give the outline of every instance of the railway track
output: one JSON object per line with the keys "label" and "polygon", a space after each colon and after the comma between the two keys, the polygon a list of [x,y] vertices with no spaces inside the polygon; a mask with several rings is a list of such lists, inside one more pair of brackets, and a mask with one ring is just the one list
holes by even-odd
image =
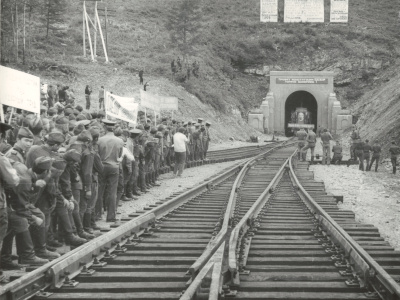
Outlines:
{"label": "railway track", "polygon": [[[206,182],[200,186],[173,198],[161,201],[157,207],[140,215],[131,215],[131,220],[126,219],[119,227],[72,251],[47,265],[41,267],[3,287],[0,293],[0,299],[26,299],[34,295],[34,299],[91,299],[95,298],[104,299],[176,299],[195,276],[212,253],[206,249],[213,249],[211,240],[215,239],[220,243],[228,225],[232,208],[229,204],[235,175],[247,164],[242,163]],[[200,260],[199,266],[192,269],[192,273],[186,273],[196,259]],[[218,237],[222,226],[224,233]],[[272,145],[267,145],[264,149],[272,148]]]}
{"label": "railway track", "polygon": [[311,173],[307,171],[308,164],[290,161],[295,147],[280,146],[238,165],[199,186],[163,203],[146,213],[128,221],[112,231],[73,251],[67,256],[38,269],[28,276],[19,279],[0,294],[0,299],[53,299],[216,299],[232,297],[245,299],[400,299],[399,276],[399,254],[385,242],[374,226],[355,223],[352,211],[338,211],[335,197],[325,193],[323,183],[313,181]]}

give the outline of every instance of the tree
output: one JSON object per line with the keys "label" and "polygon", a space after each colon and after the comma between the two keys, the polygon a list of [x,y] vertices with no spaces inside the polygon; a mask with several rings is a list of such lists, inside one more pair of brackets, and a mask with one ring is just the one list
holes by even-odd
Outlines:
{"label": "tree", "polygon": [[45,20],[46,24],[46,38],[50,37],[49,36],[49,31],[60,30],[59,24],[60,25],[64,23],[65,9],[66,11],[67,1],[65,0],[45,0],[46,16]]}
{"label": "tree", "polygon": [[170,12],[169,21],[167,25],[167,29],[170,30],[170,35],[172,43],[183,53],[185,57],[193,50],[193,47],[197,42],[199,38],[199,33],[201,26],[202,11],[201,6],[201,0],[183,0],[177,4],[172,7]]}

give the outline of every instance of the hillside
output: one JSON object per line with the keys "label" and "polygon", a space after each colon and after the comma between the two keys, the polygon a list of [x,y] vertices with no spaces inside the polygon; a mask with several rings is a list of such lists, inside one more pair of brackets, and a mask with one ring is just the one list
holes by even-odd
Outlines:
{"label": "hillside", "polygon": [[[198,61],[200,66],[198,79],[192,76],[189,81],[183,82],[172,79],[170,62],[183,54],[170,38],[172,31],[168,27],[171,16],[179,13],[177,5],[183,0],[158,1],[118,0],[108,2],[107,8],[115,11],[108,22],[108,46],[111,63],[105,65],[100,42],[97,47],[99,56],[96,64],[82,57],[82,1],[71,0],[66,2],[63,24],[46,39],[43,27],[40,22],[40,9],[33,10],[30,25],[30,47],[27,52],[26,65],[16,64],[12,50],[12,44],[3,45],[3,58],[9,66],[26,70],[41,77],[48,82],[68,85],[74,89],[78,99],[83,100],[83,91],[86,84],[96,87],[103,85],[115,93],[121,95],[138,96],[138,84],[137,71],[143,67],[145,71],[145,80],[150,82],[149,91],[179,97],[180,110],[178,116],[185,119],[203,116],[216,124],[218,138],[225,139],[231,135],[244,139],[255,132],[246,125],[244,119],[250,109],[258,107],[268,90],[268,71],[273,70],[334,70],[336,82],[335,90],[343,106],[353,107],[364,95],[387,85],[385,74],[395,65],[400,54],[398,19],[399,4],[397,0],[378,1],[366,0],[350,0],[350,22],[344,25],[324,24],[296,24],[274,23],[263,24],[259,22],[259,0],[242,1],[236,0],[202,0],[200,18],[197,24],[197,34],[188,57],[190,62]],[[329,1],[325,0],[325,20],[329,19]],[[87,1],[88,13],[92,16],[93,2]],[[357,113],[364,112],[358,104]],[[283,0],[279,0],[280,10],[283,6]],[[2,20],[7,12],[3,7]],[[99,7],[104,7],[104,3],[99,3]],[[11,35],[6,32],[2,37]]]}

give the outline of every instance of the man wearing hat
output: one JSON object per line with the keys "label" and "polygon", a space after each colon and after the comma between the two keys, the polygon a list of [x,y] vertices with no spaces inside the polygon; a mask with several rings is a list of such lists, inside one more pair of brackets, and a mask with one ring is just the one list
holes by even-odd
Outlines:
{"label": "man wearing hat", "polygon": [[18,130],[17,140],[13,147],[6,153],[6,157],[15,161],[22,162],[20,163],[25,163],[25,155],[32,145],[33,141],[33,137],[34,137],[32,133],[28,128],[22,127]]}
{"label": "man wearing hat", "polygon": [[210,122],[206,122],[205,125],[205,129],[202,133],[203,147],[203,159],[206,159],[206,157],[208,150],[210,139],[210,134],[209,129],[210,131],[211,124]]}
{"label": "man wearing hat", "polygon": [[132,173],[128,181],[126,188],[126,198],[132,198],[135,196],[140,196],[140,193],[138,189],[139,166],[140,156],[143,155],[143,149],[139,142],[139,137],[142,131],[138,129],[131,129],[129,132],[130,136],[127,140],[127,147],[130,152],[133,153],[135,159],[132,162]]}
{"label": "man wearing hat", "polygon": [[194,160],[197,161],[202,160],[203,158],[203,153],[202,138],[202,134],[200,130],[200,124],[195,124],[195,130],[192,135],[193,139],[193,144]]}
{"label": "man wearing hat", "polygon": [[203,120],[202,118],[198,118],[197,121],[197,122],[200,126],[204,126],[204,125],[203,122],[202,124]]}
{"label": "man wearing hat", "polygon": [[[6,158],[4,154],[0,152],[0,249],[2,248],[3,240],[6,235],[8,226],[8,219],[5,190],[4,188],[6,184],[11,188],[15,187],[19,185],[20,180],[15,169],[11,166],[10,161]],[[0,122],[0,143],[3,142],[6,131],[12,128],[11,126],[5,123]],[[0,268],[0,283],[6,278]]]}
{"label": "man wearing hat", "polygon": [[46,250],[46,239],[45,216],[41,210],[33,205],[37,197],[38,192],[46,186],[46,180],[49,176],[49,171],[51,168],[53,160],[49,157],[39,156],[34,161],[31,169],[28,169],[23,163],[15,162],[13,166],[21,180],[19,186],[7,191],[7,196],[10,201],[10,205],[12,212],[9,217],[9,229],[2,248],[2,262],[12,263],[11,257],[12,251],[12,243],[14,236],[16,237],[17,253],[19,257],[19,264],[41,265],[47,263],[49,259],[55,259],[61,256],[57,253]]}
{"label": "man wearing hat", "polygon": [[105,125],[107,132],[104,136],[100,137],[98,141],[99,154],[104,167],[103,175],[100,181],[99,193],[98,197],[101,202],[104,194],[108,197],[104,199],[107,207],[107,222],[116,222],[116,206],[117,190],[119,174],[119,159],[121,156],[124,145],[123,141],[114,135],[113,131],[116,123],[112,121],[104,119],[103,122]]}

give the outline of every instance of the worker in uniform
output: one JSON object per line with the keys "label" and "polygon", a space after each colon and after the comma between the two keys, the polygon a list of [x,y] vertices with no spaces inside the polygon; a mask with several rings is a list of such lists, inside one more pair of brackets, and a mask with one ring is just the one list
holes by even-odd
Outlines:
{"label": "worker in uniform", "polygon": [[339,141],[336,141],[336,146],[335,144],[332,148],[333,155],[331,163],[332,162],[334,164],[340,164],[340,163],[342,160],[343,155],[342,154],[342,146],[341,146]]}
{"label": "worker in uniform", "polygon": [[185,134],[188,139],[186,159],[187,163],[189,161],[193,161],[195,160],[194,155],[194,147],[193,134],[195,130],[195,126],[194,128],[195,123],[191,124],[193,123],[190,121],[187,122],[182,125],[185,130],[184,134]]}
{"label": "worker in uniform", "polygon": [[353,125],[353,129],[351,135],[350,134],[351,139],[350,144],[350,152],[351,160],[355,160],[356,159],[355,150],[355,144],[357,144],[361,141],[358,129],[357,129],[356,125]]}
{"label": "worker in uniform", "polygon": [[141,147],[141,151],[139,155],[139,173],[138,184],[142,193],[146,193],[147,192],[146,179],[146,173],[145,156],[144,158],[145,152],[145,143],[147,140],[147,132],[143,126],[144,125],[139,125],[138,124],[137,129],[142,130],[142,132],[139,136],[139,143]]}
{"label": "worker in uniform", "polygon": [[363,159],[366,161],[365,166],[365,170],[368,171],[369,171],[370,157],[370,152],[372,152],[372,147],[369,143],[369,142],[368,138],[365,142],[363,149],[364,153],[363,154]]}
{"label": "worker in uniform", "polygon": [[202,160],[203,154],[202,139],[202,135],[200,130],[200,126],[199,124],[195,124],[195,130],[192,135],[193,140],[193,144],[194,158],[195,161]]}
{"label": "worker in uniform", "polygon": [[368,166],[368,170],[370,171],[374,162],[375,162],[375,172],[377,172],[380,159],[381,147],[379,144],[379,141],[376,140],[374,143],[374,145],[372,148],[372,156],[370,165]]}
{"label": "worker in uniform", "polygon": [[305,161],[307,153],[307,150],[310,149],[311,151],[311,162],[315,161],[314,160],[314,152],[316,140],[316,135],[311,128],[310,128],[307,135],[306,140],[307,143],[305,147],[302,148],[302,160]]}
{"label": "worker in uniform", "polygon": [[132,161],[132,173],[129,179],[127,186],[127,198],[133,198],[133,196],[140,196],[141,194],[139,191],[138,183],[139,171],[140,156],[143,151],[142,147],[139,143],[139,137],[142,131],[138,129],[131,129],[129,132],[130,136],[127,141],[127,147],[129,151],[131,151],[134,156],[134,161]]}
{"label": "worker in uniform", "polygon": [[[304,128],[299,128],[301,129],[296,132],[296,136],[298,141],[298,149],[297,153],[298,159],[299,161],[302,155],[302,151],[301,151],[304,146],[305,146],[305,142],[307,135],[306,130],[305,132]],[[303,155],[304,156],[303,161],[305,160],[305,156]]]}
{"label": "worker in uniform", "polygon": [[105,195],[105,204],[107,208],[107,215],[106,222],[116,222],[116,205],[117,189],[119,173],[119,158],[122,155],[123,141],[114,135],[113,131],[116,123],[107,119],[103,119],[102,123],[106,126],[107,133],[103,136],[99,138],[98,143],[99,154],[104,168],[103,175],[100,181],[98,197],[100,201]]}
{"label": "worker in uniform", "polygon": [[[3,241],[7,233],[8,227],[8,212],[9,208],[8,208],[6,203],[5,186],[12,188],[19,186],[20,179],[18,176],[16,171],[12,167],[9,160],[5,156],[4,154],[0,152],[0,256],[1,254],[1,250],[3,245]],[[8,130],[13,129],[10,125],[0,122],[0,143],[4,142],[5,135]],[[5,281],[5,276],[1,270],[1,266],[3,266],[3,261],[1,261],[0,266],[0,282]],[[26,232],[28,229],[26,225]]]}
{"label": "worker in uniform", "polygon": [[354,152],[355,158],[359,160],[359,170],[365,171],[364,170],[364,141],[363,143],[361,139],[355,139],[354,141],[353,139]]}
{"label": "worker in uniform", "polygon": [[16,142],[12,148],[5,153],[6,157],[15,161],[25,164],[25,156],[27,152],[31,147],[33,142],[34,135],[33,134],[28,128],[22,127],[18,130],[18,133],[16,141]]}
{"label": "worker in uniform", "polygon": [[155,147],[158,142],[158,141],[153,135],[157,132],[151,131],[151,135],[148,138],[145,144],[145,152],[144,156],[146,169],[146,185],[149,190],[153,185],[154,166],[155,154]]}
{"label": "worker in uniform", "polygon": [[49,260],[58,258],[61,254],[47,250],[46,245],[46,231],[45,224],[46,222],[44,213],[32,203],[36,200],[36,196],[40,189],[44,188],[46,184],[46,178],[51,176],[50,171],[53,161],[51,157],[39,156],[32,164],[32,168],[28,169],[23,163],[13,161],[12,166],[15,170],[20,180],[18,187],[6,190],[8,202],[10,206],[9,225],[7,236],[5,237],[2,249],[2,262],[12,263],[11,257],[12,251],[12,242],[15,235],[19,264],[40,265],[46,264]]}
{"label": "worker in uniform", "polygon": [[170,132],[170,126],[168,126],[167,129],[165,129],[163,137],[163,148],[164,160],[164,164],[169,167],[171,167],[171,150],[170,152],[172,142],[172,138]]}
{"label": "worker in uniform", "polygon": [[204,129],[206,129],[202,132],[203,136],[202,140],[203,142],[203,159],[206,159],[207,154],[210,140],[210,132],[209,132],[211,124],[210,122],[206,122],[205,125]]}
{"label": "worker in uniform", "polygon": [[396,174],[396,172],[397,158],[400,153],[400,147],[396,145],[396,142],[394,141],[391,142],[391,147],[389,148],[389,152],[391,156],[391,160],[392,166],[393,174]]}
{"label": "worker in uniform", "polygon": [[163,154],[164,149],[163,140],[164,140],[163,136],[164,132],[164,125],[160,125],[157,129],[157,131],[154,136],[158,139],[158,142],[155,148],[155,153],[154,170],[155,168],[154,181],[155,185],[160,185],[157,182],[158,177],[160,173],[160,169],[164,162],[164,152]]}
{"label": "worker in uniform", "polygon": [[330,148],[330,140],[332,140],[333,139],[331,135],[327,129],[323,129],[323,131],[320,136],[321,136],[322,146],[323,153],[322,156],[322,162],[323,166],[325,164],[330,165],[330,157],[331,153]]}

